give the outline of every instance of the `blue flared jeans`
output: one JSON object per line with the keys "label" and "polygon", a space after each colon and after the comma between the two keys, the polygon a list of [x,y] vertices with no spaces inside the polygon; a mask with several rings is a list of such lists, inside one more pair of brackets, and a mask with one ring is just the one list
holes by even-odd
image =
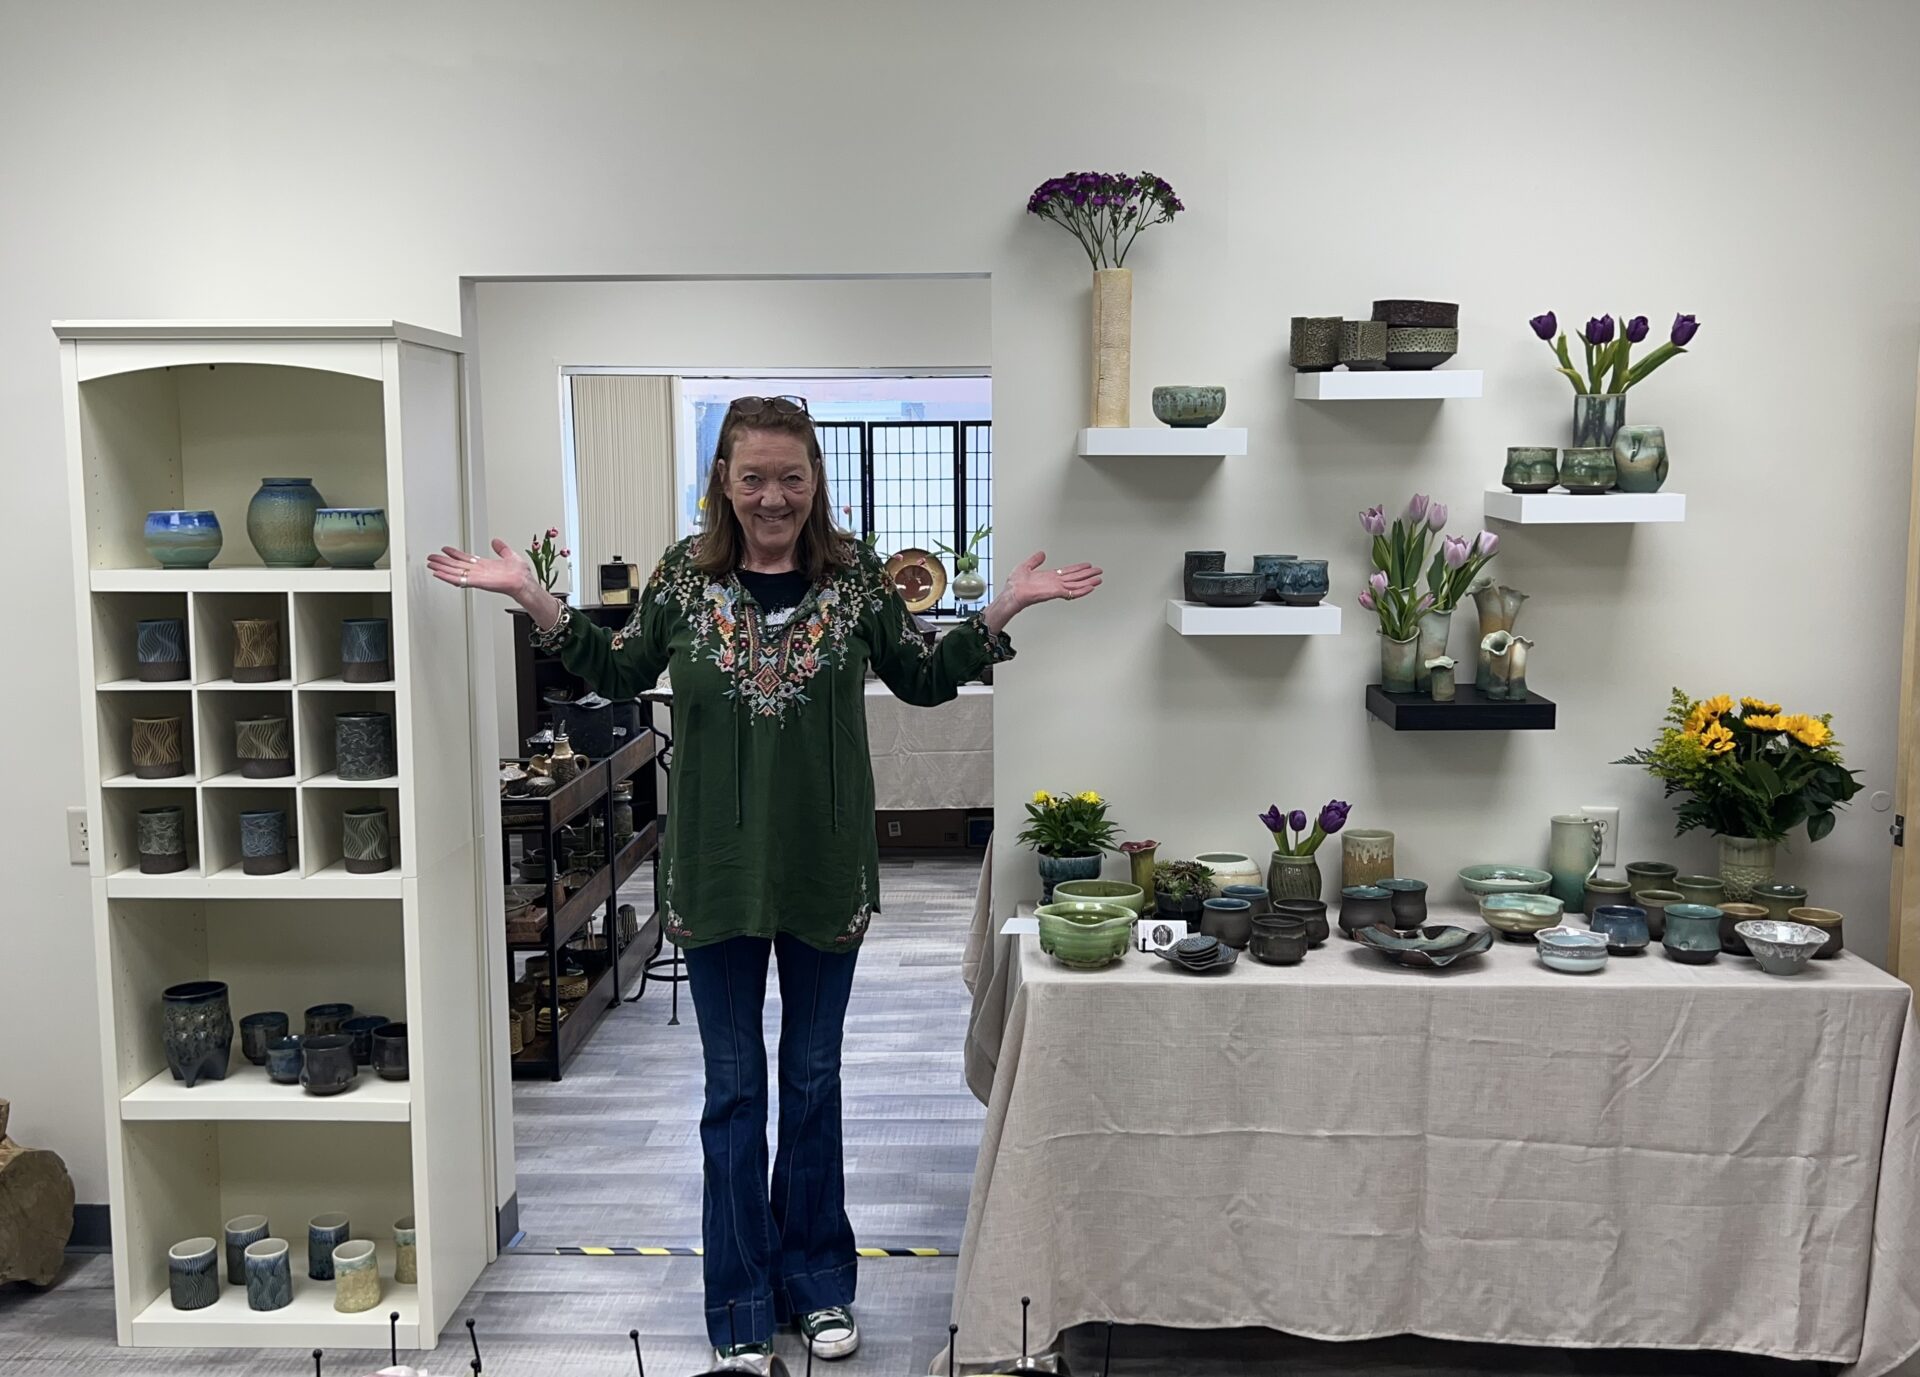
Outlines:
{"label": "blue flared jeans", "polygon": [[[854,1234],[845,1210],[841,1115],[841,1047],[857,952],[823,952],[783,933],[773,940],[741,936],[683,952],[704,1055],[705,1097],[701,1128],[704,1163],[703,1240],[707,1329],[714,1346],[770,1340],[776,1327],[815,1309],[852,1304],[857,1267]],[[779,1095],[778,1140],[769,1182],[767,1135],[769,1084],[762,1020],[770,957],[777,959],[782,1011],[778,1051]]]}

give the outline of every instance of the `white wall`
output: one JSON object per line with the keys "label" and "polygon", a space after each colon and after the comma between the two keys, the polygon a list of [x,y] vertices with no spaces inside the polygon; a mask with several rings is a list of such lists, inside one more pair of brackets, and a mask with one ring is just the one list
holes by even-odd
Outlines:
{"label": "white wall", "polygon": [[[1671,845],[1654,790],[1608,761],[1649,734],[1670,683],[1757,693],[1831,711],[1870,788],[1890,788],[1915,357],[1920,341],[1920,88],[1906,68],[1920,41],[1920,8],[1895,0],[1835,7],[1776,0],[1629,0],[1606,9],[1515,0],[1240,3],[739,4],[723,26],[694,4],[154,6],[127,0],[0,11],[0,447],[10,488],[19,659],[4,688],[15,787],[4,796],[9,902],[0,912],[0,1079],[16,1102],[15,1135],[66,1154],[85,1200],[104,1200],[87,920],[79,873],[63,866],[62,807],[80,799],[53,317],[392,315],[455,330],[460,275],[992,272],[998,546],[1099,560],[1111,575],[1098,600],[1021,619],[1022,660],[996,679],[1002,815],[1038,783],[1104,788],[1128,829],[1177,849],[1258,843],[1257,808],[1340,795],[1401,835],[1405,868],[1434,877],[1484,855],[1540,854],[1549,811],[1613,798],[1628,806],[1626,849],[1704,861],[1703,847]],[[1558,440],[1569,401],[1523,321],[1548,305],[1567,315],[1695,310],[1705,323],[1695,350],[1634,396],[1634,416],[1665,423],[1694,516],[1684,528],[1510,536],[1501,573],[1530,592],[1540,688],[1562,702],[1561,730],[1539,736],[1399,737],[1369,726],[1359,703],[1375,650],[1358,614],[1337,640],[1211,646],[1174,639],[1159,611],[1186,546],[1321,549],[1350,600],[1365,551],[1352,513],[1419,488],[1470,512],[1509,443]],[[1248,457],[1196,470],[1086,464],[1070,454],[1086,406],[1088,270],[1061,232],[1023,217],[1024,196],[1046,175],[1084,167],[1151,168],[1169,177],[1192,209],[1136,248],[1136,412],[1154,381],[1219,380],[1254,440]],[[1316,409],[1287,399],[1286,318],[1405,293],[1463,301],[1464,363],[1488,369],[1488,398],[1438,407]],[[1853,911],[1849,940],[1870,955],[1884,949],[1885,817],[1859,808],[1799,871],[1821,899]]]}
{"label": "white wall", "polygon": [[[565,366],[613,366],[740,372],[759,369],[944,368],[985,367],[991,346],[989,284],[983,276],[966,278],[779,281],[480,282],[474,285],[472,323],[488,502],[498,536],[522,548],[535,530],[560,523],[563,473],[560,409],[560,369]],[[496,629],[501,751],[513,754],[518,736],[510,621],[502,615]]]}

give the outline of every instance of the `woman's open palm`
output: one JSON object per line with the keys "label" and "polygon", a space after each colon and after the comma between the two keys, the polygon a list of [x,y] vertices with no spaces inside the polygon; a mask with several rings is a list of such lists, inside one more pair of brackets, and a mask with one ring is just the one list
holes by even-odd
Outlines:
{"label": "woman's open palm", "polygon": [[531,573],[531,565],[522,554],[502,540],[494,539],[491,543],[497,558],[485,558],[449,546],[427,556],[428,569],[439,579],[455,586],[484,590],[511,596],[525,586]]}

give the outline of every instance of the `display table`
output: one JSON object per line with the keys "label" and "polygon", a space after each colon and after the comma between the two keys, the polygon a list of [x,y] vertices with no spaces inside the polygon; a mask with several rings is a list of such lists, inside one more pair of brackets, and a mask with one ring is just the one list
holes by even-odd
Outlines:
{"label": "display table", "polygon": [[1920,1056],[1909,988],[1850,953],[1784,980],[1730,957],[1703,968],[1675,964],[1657,950],[1582,977],[1545,970],[1529,945],[1504,943],[1447,971],[1406,970],[1336,934],[1299,967],[1269,968],[1244,955],[1226,975],[1192,976],[1138,950],[1103,972],[1067,971],[1040,952],[1036,937],[975,934],[973,1044],[990,1043],[996,1002],[1005,1010],[997,1046],[968,1047],[995,1067],[955,1288],[961,1362],[1004,1362],[1020,1353],[1020,1296],[1030,1295],[1034,1352],[1069,1325],[1104,1320],[1206,1330],[1255,1325],[1326,1340],[1398,1335],[1555,1346],[1704,1348],[1853,1364],[1860,1377],[1886,1373],[1920,1344]]}

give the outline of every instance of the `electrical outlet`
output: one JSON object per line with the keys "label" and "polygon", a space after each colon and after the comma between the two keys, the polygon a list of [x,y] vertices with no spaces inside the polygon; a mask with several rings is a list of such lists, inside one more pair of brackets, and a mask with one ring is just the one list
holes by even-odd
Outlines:
{"label": "electrical outlet", "polygon": [[83,805],[67,808],[67,829],[70,863],[76,865],[87,865],[90,860],[90,842],[87,810]]}
{"label": "electrical outlet", "polygon": [[1621,811],[1618,805],[1582,805],[1580,812],[1584,815],[1599,820],[1605,824],[1600,859],[1600,866],[1613,866],[1617,862]]}

